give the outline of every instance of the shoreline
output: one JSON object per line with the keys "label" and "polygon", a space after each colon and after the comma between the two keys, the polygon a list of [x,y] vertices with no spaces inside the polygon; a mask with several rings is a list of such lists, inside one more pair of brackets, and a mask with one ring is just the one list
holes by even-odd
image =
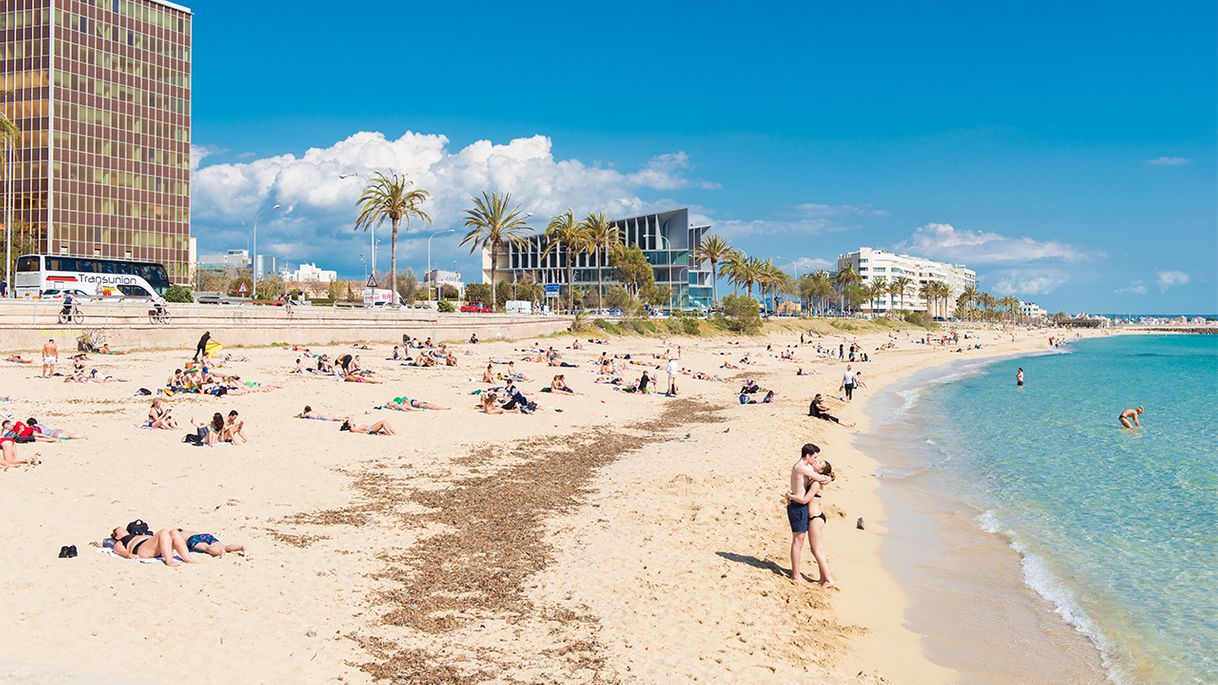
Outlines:
{"label": "shoreline", "polygon": [[[926,476],[938,466],[932,460],[942,455],[877,434],[880,427],[907,436],[925,437],[906,414],[925,393],[981,373],[995,363],[1034,356],[1071,353],[1066,350],[993,355],[985,359],[957,360],[921,368],[886,387],[867,412],[878,429],[855,437],[861,448],[882,461],[879,492],[887,511],[893,512],[892,538],[884,551],[884,563],[901,584],[911,602],[906,612],[907,624],[921,635],[927,658],[965,674],[971,683],[1039,682],[1105,683],[1113,677],[1100,644],[1077,623],[1090,621],[1085,615],[1069,620],[1040,577],[1040,584],[1027,564],[1034,563],[1007,532],[993,527],[993,514]],[[972,626],[967,636],[960,634],[959,625]]]}

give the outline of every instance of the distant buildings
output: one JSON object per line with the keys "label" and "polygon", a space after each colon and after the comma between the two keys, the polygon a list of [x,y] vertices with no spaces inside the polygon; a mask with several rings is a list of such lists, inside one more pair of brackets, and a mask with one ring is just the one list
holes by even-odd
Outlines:
{"label": "distant buildings", "polygon": [[1031,302],[1020,301],[1019,306],[1020,312],[1023,317],[1032,318],[1044,318],[1048,316],[1048,313],[1043,308],[1036,304]]}
{"label": "distant buildings", "polygon": [[277,274],[281,271],[279,258],[272,255],[260,254],[256,256],[256,265],[255,272],[258,278],[265,278],[271,275]]}
{"label": "distant buildings", "polygon": [[332,270],[325,270],[318,268],[315,263],[301,263],[297,269],[283,271],[282,275],[285,281],[297,283],[316,282],[328,283],[338,281],[337,272]]}
{"label": "distant buildings", "polygon": [[434,269],[425,273],[422,282],[422,288],[432,288],[432,289],[446,285],[453,287],[458,291],[463,291],[464,285],[460,273],[457,272]]}
{"label": "distant buildings", "polygon": [[250,265],[249,251],[242,249],[230,249],[223,253],[215,254],[204,254],[199,256],[199,268],[205,271],[214,272],[234,272],[241,269],[248,269]]}
{"label": "distant buildings", "polygon": [[[674,292],[667,308],[690,309],[705,309],[711,306],[713,277],[708,262],[698,262],[691,255],[711,227],[691,225],[688,208],[613,220],[613,225],[618,228],[624,245],[640,247],[653,269],[656,287],[670,286]],[[509,283],[519,280],[527,273],[537,284],[567,284],[566,254],[561,246],[543,257],[549,242],[544,235],[528,236],[523,246],[501,245],[497,254],[496,281]],[[593,254],[580,254],[575,257],[573,274],[576,286],[595,288],[597,281],[597,266],[608,267],[607,255],[601,251]],[[491,257],[489,249],[483,249],[483,283],[491,283]],[[602,275],[605,288],[618,283],[614,269],[602,268]]]}
{"label": "distant buildings", "polygon": [[173,283],[189,282],[191,98],[191,10],[165,0],[0,0],[0,109],[22,131],[14,149],[14,229],[44,254],[143,260],[163,263]]}
{"label": "distant buildings", "polygon": [[[903,299],[892,295],[887,295],[865,302],[861,306],[862,311],[870,313],[883,313],[902,308],[912,311],[923,311],[935,316],[948,316],[954,308],[954,301],[964,289],[976,286],[976,273],[966,267],[865,247],[856,251],[840,255],[837,260],[837,267],[839,271],[848,266],[859,275],[861,285],[867,286],[881,278],[889,282],[900,277],[910,278],[911,284]],[[933,281],[943,282],[951,289],[951,296],[945,301],[935,301],[931,312],[927,301],[918,295],[921,285]]]}

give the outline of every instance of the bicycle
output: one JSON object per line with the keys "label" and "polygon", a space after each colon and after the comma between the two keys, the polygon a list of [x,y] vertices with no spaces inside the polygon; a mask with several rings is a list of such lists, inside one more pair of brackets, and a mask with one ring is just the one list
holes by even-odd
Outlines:
{"label": "bicycle", "polygon": [[61,325],[73,324],[80,325],[83,320],[83,316],[78,307],[74,304],[67,308],[61,309],[59,313],[58,320]]}
{"label": "bicycle", "polygon": [[149,323],[155,325],[169,325],[171,321],[171,317],[167,309],[162,307],[158,307],[149,310],[148,315]]}

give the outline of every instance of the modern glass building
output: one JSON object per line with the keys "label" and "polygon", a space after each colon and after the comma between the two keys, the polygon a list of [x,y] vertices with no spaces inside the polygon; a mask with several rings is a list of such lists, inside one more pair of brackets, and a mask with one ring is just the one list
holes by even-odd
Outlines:
{"label": "modern glass building", "polygon": [[154,261],[165,265],[173,282],[189,281],[189,230],[191,10],[164,0],[0,0],[0,108],[22,131],[15,155],[14,247],[26,252]]}
{"label": "modern glass building", "polygon": [[[690,223],[688,208],[676,210],[613,220],[612,224],[619,229],[623,243],[629,246],[638,246],[652,265],[657,286],[670,286],[674,292],[669,309],[708,309],[712,303],[712,276],[708,262],[697,262],[691,255],[711,226],[695,226]],[[562,245],[543,257],[548,244],[547,238],[541,234],[530,236],[523,247],[508,245],[500,247],[495,276],[497,282],[514,282],[527,274],[537,283],[567,285],[566,256]],[[573,274],[576,287],[595,287],[597,282],[597,265],[601,265],[605,287],[618,283],[603,250],[592,254],[582,254],[575,257]],[[483,283],[491,283],[490,253],[483,250]]]}

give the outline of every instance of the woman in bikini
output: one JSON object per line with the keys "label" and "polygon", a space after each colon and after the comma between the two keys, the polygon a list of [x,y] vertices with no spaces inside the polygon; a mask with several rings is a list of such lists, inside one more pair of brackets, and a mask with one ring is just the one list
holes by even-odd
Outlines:
{"label": "woman in bikini", "polygon": [[370,425],[353,424],[350,420],[345,420],[340,428],[340,431],[373,435],[396,435],[396,433],[390,425],[384,421],[378,421]]}
{"label": "woman in bikini", "polygon": [[329,421],[343,421],[348,420],[349,417],[331,417],[322,415],[315,411],[308,405],[306,405],[301,413],[296,416],[296,418],[305,419]]}
{"label": "woman in bikini", "polygon": [[164,408],[162,400],[158,398],[153,400],[149,409],[146,427],[157,429],[177,429],[176,421],[170,416],[170,409]]}
{"label": "woman in bikini", "polygon": [[0,434],[0,470],[6,470],[11,467],[26,464],[31,464],[36,465],[42,462],[36,457],[33,459],[21,459],[16,456],[15,447],[15,439],[7,434]]}
{"label": "woman in bikini", "polygon": [[486,368],[482,377],[482,382],[486,384],[494,384],[494,378],[493,363],[488,363]]}
{"label": "woman in bikini", "polygon": [[437,405],[425,401],[404,397],[394,398],[389,402],[375,408],[399,411],[430,410],[449,410],[450,408]]}
{"label": "woman in bikini", "polygon": [[498,405],[498,397],[496,393],[487,393],[482,396],[481,411],[486,414],[520,413],[520,410],[517,406],[512,409],[505,409]]}
{"label": "woman in bikini", "polygon": [[173,567],[178,566],[181,562],[174,558],[175,551],[185,563],[194,563],[190,558],[185,538],[177,530],[162,529],[153,534],[128,533],[124,527],[116,527],[112,532],[110,537],[114,542],[114,552],[123,558],[134,559],[150,559],[158,557],[168,566]]}
{"label": "woman in bikini", "polygon": [[[820,577],[817,582],[826,587],[835,586],[827,561],[823,544],[823,529],[827,522],[821,503],[821,494],[825,485],[813,479],[803,497],[795,497],[790,492],[784,494],[787,501],[809,505],[809,542],[812,553],[817,564]],[[813,469],[831,479],[835,478],[830,463],[818,457],[812,463]]]}
{"label": "woman in bikini", "polygon": [[565,374],[560,374],[553,377],[551,384],[551,392],[573,395],[578,394],[565,383]]}

